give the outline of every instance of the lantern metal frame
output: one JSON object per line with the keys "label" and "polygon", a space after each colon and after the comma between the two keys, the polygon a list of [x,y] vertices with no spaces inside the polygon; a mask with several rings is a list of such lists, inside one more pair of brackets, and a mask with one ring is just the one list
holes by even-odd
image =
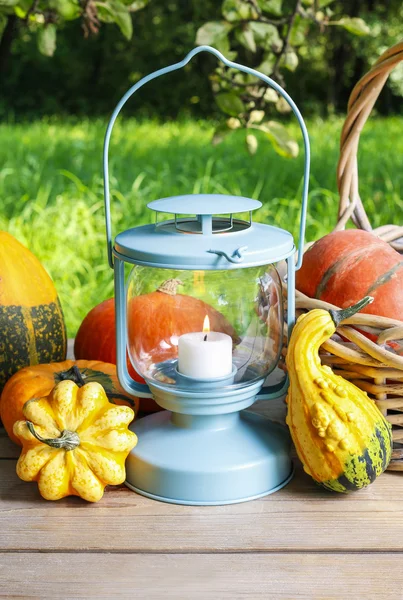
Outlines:
{"label": "lantern metal frame", "polygon": [[[296,249],[294,244],[277,255],[273,245],[270,263],[287,262],[287,320],[289,337],[295,320],[295,271],[302,263],[307,207],[310,160],[310,149],[308,133],[300,111],[285,90],[269,77],[251,68],[228,60],[217,49],[207,46],[196,47],[181,61],[147,75],[129,89],[114,109],[106,131],[103,154],[106,235],[109,266],[114,269],[116,313],[117,371],[120,383],[127,392],[142,397],[154,397],[160,406],[168,410],[133,422],[132,429],[138,434],[139,444],[129,455],[127,463],[127,485],[139,493],[160,500],[182,504],[223,504],[244,501],[269,494],[286,485],[292,476],[292,465],[289,455],[289,437],[285,428],[252,413],[243,411],[257,399],[277,398],[286,392],[288,384],[287,376],[281,383],[264,388],[264,379],[240,386],[200,389],[195,385],[193,390],[173,389],[149,379],[146,384],[137,383],[129,376],[126,360],[127,339],[126,290],[124,263],[188,270],[217,270],[250,267],[240,247],[231,255],[222,250],[207,250],[226,260],[225,264],[219,260],[207,262],[203,267],[179,262],[167,265],[165,256],[154,252],[151,262],[144,262],[124,244],[125,238],[122,233],[112,243],[109,178],[109,148],[112,130],[118,115],[129,98],[144,85],[157,78],[182,68],[201,52],[211,53],[227,66],[258,78],[276,91],[287,101],[299,123],[305,149],[297,262],[295,258]],[[207,222],[210,215],[198,215],[201,224]],[[125,233],[135,237],[136,228]],[[241,457],[235,448],[244,448]]]}

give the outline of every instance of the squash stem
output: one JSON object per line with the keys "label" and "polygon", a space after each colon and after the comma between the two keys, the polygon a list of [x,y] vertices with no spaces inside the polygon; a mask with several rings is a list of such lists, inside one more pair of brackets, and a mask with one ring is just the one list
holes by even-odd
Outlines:
{"label": "squash stem", "polygon": [[27,426],[30,432],[37,440],[54,448],[59,449],[63,449],[67,451],[74,450],[80,443],[80,439],[77,433],[69,430],[62,430],[60,438],[44,438],[38,434],[35,430],[34,425],[31,421],[26,421]]}
{"label": "squash stem", "polygon": [[79,369],[76,365],[72,365],[74,366],[69,369],[65,371],[64,371],[59,374],[59,381],[68,380],[70,380],[80,387],[81,387],[85,385],[85,381]]}
{"label": "squash stem", "polygon": [[165,281],[158,287],[157,291],[170,295],[174,296],[176,295],[178,286],[184,285],[183,284],[182,280],[172,278]]}
{"label": "squash stem", "polygon": [[336,310],[330,309],[329,313],[336,327],[338,327],[340,323],[346,319],[351,317],[358,312],[364,308],[369,304],[373,302],[374,298],[370,296],[367,296],[362,299],[352,306],[348,307],[344,309]]}

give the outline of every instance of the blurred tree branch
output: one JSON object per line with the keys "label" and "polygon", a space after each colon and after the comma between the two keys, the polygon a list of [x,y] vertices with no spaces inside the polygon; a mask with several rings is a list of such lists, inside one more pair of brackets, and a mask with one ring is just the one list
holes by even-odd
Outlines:
{"label": "blurred tree branch", "polygon": [[97,34],[101,23],[115,23],[127,39],[131,38],[133,33],[132,20],[132,14],[146,6],[149,0],[32,0],[6,0],[0,3],[0,71],[5,69],[16,30],[20,25],[37,34],[37,43],[39,51],[46,56],[52,56],[56,50],[57,40],[57,29],[63,26],[64,22],[81,19],[85,37]]}
{"label": "blurred tree branch", "polygon": [[[355,35],[364,35],[370,32],[364,20],[357,17],[334,18],[334,12],[330,6],[334,0],[296,0],[292,3],[281,0],[224,0],[221,7],[222,21],[209,21],[199,28],[196,37],[196,44],[214,46],[231,60],[237,58],[275,80],[284,88],[285,82],[284,72],[293,72],[298,68],[301,52],[307,47],[309,30],[314,27],[318,33],[323,33],[327,27],[335,26],[343,28]],[[220,64],[210,76],[212,90],[217,104],[221,111],[231,118],[219,126],[213,137],[213,143],[220,143],[232,130],[244,127],[246,134],[246,146],[253,155],[258,149],[258,139],[249,129],[260,130],[260,137],[270,141],[278,153],[291,157],[298,155],[298,146],[294,140],[290,139],[285,129],[278,122],[266,120],[272,112],[288,113],[291,109],[286,101],[260,80]]]}

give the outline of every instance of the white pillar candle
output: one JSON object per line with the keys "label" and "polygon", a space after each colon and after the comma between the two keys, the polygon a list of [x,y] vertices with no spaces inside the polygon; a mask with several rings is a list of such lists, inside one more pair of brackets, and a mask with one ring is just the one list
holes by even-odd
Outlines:
{"label": "white pillar candle", "polygon": [[231,374],[232,370],[232,339],[229,335],[218,332],[196,332],[184,334],[178,338],[178,371],[183,375],[197,379],[210,379],[224,377]]}

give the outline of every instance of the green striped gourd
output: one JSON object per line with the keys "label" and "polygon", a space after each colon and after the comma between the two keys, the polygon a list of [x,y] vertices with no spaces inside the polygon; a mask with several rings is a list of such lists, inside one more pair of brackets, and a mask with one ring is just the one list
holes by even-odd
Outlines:
{"label": "green striped gourd", "polygon": [[392,446],[391,427],[372,400],[361,389],[333,372],[329,366],[320,364],[319,347],[335,333],[338,324],[368,304],[371,299],[366,298],[351,308],[337,311],[312,310],[300,316],[292,332],[286,359],[290,382],[287,400],[287,421],[297,452],[306,472],[318,483],[331,490],[344,493],[360,489],[368,485],[386,469],[391,458]]}
{"label": "green striped gourd", "polygon": [[64,319],[60,303],[53,282],[37,258],[11,235],[0,230],[0,393],[9,378],[22,367],[37,364],[65,360],[67,340]]}

